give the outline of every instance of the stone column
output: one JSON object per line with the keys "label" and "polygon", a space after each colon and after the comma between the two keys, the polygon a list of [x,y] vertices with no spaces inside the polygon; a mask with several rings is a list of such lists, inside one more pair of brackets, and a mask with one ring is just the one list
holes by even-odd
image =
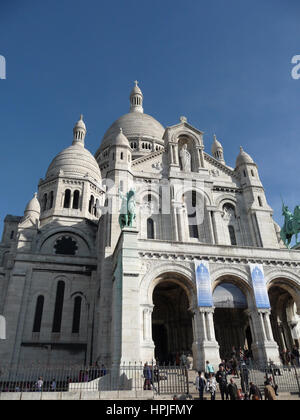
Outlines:
{"label": "stone column", "polygon": [[217,368],[220,361],[219,350],[219,346],[215,338],[215,333],[214,329],[213,318],[214,308],[204,307],[197,307],[193,309],[194,317],[194,332],[193,353],[194,369],[201,370],[205,370],[205,363],[207,359],[215,368]]}
{"label": "stone column", "polygon": [[270,322],[269,318],[270,314],[270,309],[255,309],[248,312],[251,318],[251,324],[252,328],[251,331],[253,336],[252,351],[254,359],[257,363],[265,364],[271,360],[276,363],[280,363],[280,359],[279,355],[278,346],[274,340]]}

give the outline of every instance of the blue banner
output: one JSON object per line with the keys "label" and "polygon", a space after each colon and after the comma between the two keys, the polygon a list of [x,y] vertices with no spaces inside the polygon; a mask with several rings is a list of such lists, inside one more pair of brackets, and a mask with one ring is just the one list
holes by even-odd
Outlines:
{"label": "blue banner", "polygon": [[270,305],[269,298],[267,290],[266,283],[264,275],[263,266],[260,264],[249,264],[250,266],[251,275],[253,288],[255,297],[256,305],[258,309],[270,309]]}
{"label": "blue banner", "polygon": [[209,269],[209,265],[207,261],[195,260],[195,274],[197,290],[197,299],[199,307],[212,307],[213,305],[212,293],[210,275]]}

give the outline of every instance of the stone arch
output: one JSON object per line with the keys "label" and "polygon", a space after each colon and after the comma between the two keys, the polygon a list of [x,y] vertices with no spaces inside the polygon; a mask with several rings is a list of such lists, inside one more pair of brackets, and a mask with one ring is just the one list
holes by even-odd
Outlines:
{"label": "stone arch", "polygon": [[196,304],[197,300],[197,295],[196,286],[194,278],[195,275],[193,270],[181,265],[167,262],[166,264],[161,264],[155,268],[151,267],[151,268],[147,270],[147,274],[142,278],[140,285],[140,290],[143,291],[142,302],[145,304],[152,305],[152,300],[153,292],[156,286],[161,282],[165,280],[168,276],[172,278],[173,275],[174,277],[173,281],[180,285],[186,291],[191,307]]}
{"label": "stone arch", "polygon": [[268,293],[272,287],[277,286],[288,292],[291,296],[296,304],[297,310],[298,315],[300,315],[300,279],[297,278],[297,276],[286,272],[280,271],[275,274],[274,272],[272,275],[266,276],[267,280],[267,287]]}
{"label": "stone arch", "polygon": [[172,271],[165,271],[157,277],[153,279],[148,290],[150,305],[152,309],[151,324],[152,337],[155,348],[154,354],[155,358],[162,362],[170,363],[174,363],[181,351],[192,352],[193,338],[193,314],[192,309],[194,306],[194,296],[192,283],[189,278],[173,269]]}
{"label": "stone arch", "polygon": [[238,287],[244,294],[247,300],[248,308],[252,308],[255,307],[255,299],[253,290],[249,282],[249,280],[245,272],[240,269],[236,268],[231,268],[224,271],[224,268],[211,272],[212,286],[212,294],[217,287],[223,283],[230,283]]}
{"label": "stone arch", "polygon": [[180,138],[184,138],[182,137],[188,138],[192,141],[193,141],[195,147],[199,146],[197,147],[203,146],[202,139],[193,132],[190,130],[186,128],[181,128],[172,135],[171,141],[178,144]]}

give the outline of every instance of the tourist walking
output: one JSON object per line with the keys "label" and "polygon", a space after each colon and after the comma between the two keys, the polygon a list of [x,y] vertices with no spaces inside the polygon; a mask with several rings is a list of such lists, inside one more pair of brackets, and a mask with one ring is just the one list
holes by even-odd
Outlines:
{"label": "tourist walking", "polygon": [[219,387],[221,395],[222,400],[226,399],[225,398],[225,396],[227,401],[228,399],[228,391],[227,387],[228,385],[227,378],[227,374],[222,363],[219,365],[219,369],[216,374],[216,380],[219,385]]}
{"label": "tourist walking", "polygon": [[36,385],[35,383],[37,391],[41,392],[43,387],[43,378],[41,377],[40,376],[36,383]]}
{"label": "tourist walking", "polygon": [[228,385],[228,391],[230,398],[230,400],[239,400],[239,396],[238,389],[236,383],[235,384],[233,377],[232,379],[231,377],[230,382]]}
{"label": "tourist walking", "polygon": [[270,382],[270,380],[267,380],[265,383],[264,393],[265,397],[265,400],[276,400],[276,394],[274,389]]}
{"label": "tourist walking", "polygon": [[211,394],[211,400],[215,400],[216,394],[217,383],[216,380],[214,373],[210,373],[208,378],[206,387],[207,391]]}
{"label": "tourist walking", "polygon": [[199,394],[199,400],[203,400],[203,395],[206,384],[206,381],[204,377],[203,376],[201,371],[198,371],[198,376],[196,378],[196,389],[198,390]]}
{"label": "tourist walking", "polygon": [[151,390],[152,374],[151,370],[147,362],[144,365],[143,373],[144,379],[144,385],[143,389],[146,390]]}
{"label": "tourist walking", "polygon": [[214,374],[214,369],[212,365],[211,365],[209,361],[206,361],[205,376],[208,379],[210,375],[210,374]]}
{"label": "tourist walking", "polygon": [[[262,396],[261,392],[257,386],[252,382],[250,382],[249,395],[249,399],[256,400],[262,400]],[[251,397],[252,395],[252,399]]]}

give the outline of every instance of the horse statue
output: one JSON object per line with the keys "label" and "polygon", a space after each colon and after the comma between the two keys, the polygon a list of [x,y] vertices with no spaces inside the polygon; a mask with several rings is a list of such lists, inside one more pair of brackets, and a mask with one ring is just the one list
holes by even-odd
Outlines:
{"label": "horse statue", "polygon": [[119,188],[119,196],[121,197],[122,201],[119,218],[119,223],[122,230],[125,226],[129,227],[133,227],[133,221],[135,220],[136,216],[136,211],[135,192],[132,188],[125,194],[122,193]]}
{"label": "horse statue", "polygon": [[281,230],[280,232],[280,236],[287,248],[290,248],[290,245],[293,235],[296,235],[296,244],[298,244],[298,235],[300,232],[300,206],[296,206],[294,212],[294,214],[289,211],[288,207],[283,204],[282,209],[282,214],[285,218],[284,225]]}

